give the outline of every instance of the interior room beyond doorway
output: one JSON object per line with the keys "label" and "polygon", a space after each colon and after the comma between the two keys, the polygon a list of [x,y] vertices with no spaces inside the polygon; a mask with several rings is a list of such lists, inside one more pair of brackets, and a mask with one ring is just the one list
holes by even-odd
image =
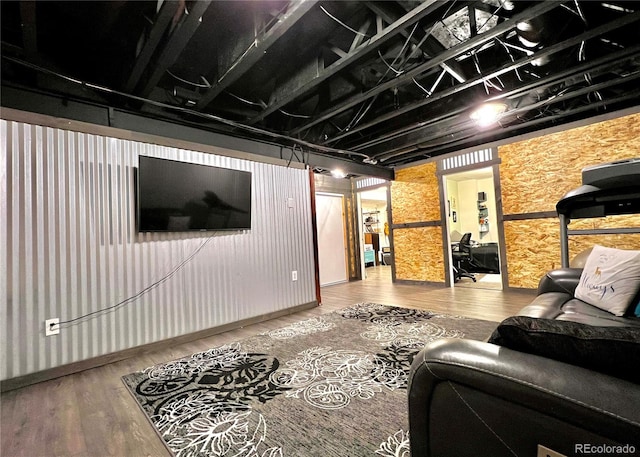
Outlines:
{"label": "interior room beyond doorway", "polygon": [[451,283],[457,287],[467,287],[489,289],[503,289],[499,263],[500,253],[495,189],[492,166],[485,168],[447,175],[445,181],[447,212],[447,229],[451,251]]}
{"label": "interior room beyond doorway", "polygon": [[381,275],[391,277],[391,259],[389,233],[389,225],[387,211],[387,186],[361,192],[358,195],[361,224],[361,243],[363,279],[367,279],[373,275],[377,277]]}

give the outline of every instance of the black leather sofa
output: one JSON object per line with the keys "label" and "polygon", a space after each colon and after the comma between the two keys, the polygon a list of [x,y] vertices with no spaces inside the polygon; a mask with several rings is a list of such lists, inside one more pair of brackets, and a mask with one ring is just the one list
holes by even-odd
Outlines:
{"label": "black leather sofa", "polygon": [[[582,272],[578,269],[563,269],[548,273],[540,282],[537,297],[515,317],[503,322],[489,341],[498,341],[512,328],[505,324],[511,319],[516,327],[524,322],[538,331],[546,325],[552,327],[549,334],[533,331],[534,338],[522,349],[487,342],[459,339],[442,339],[429,344],[414,359],[409,378],[408,392],[411,457],[428,456],[446,457],[517,456],[640,455],[640,373],[640,321],[637,317],[617,317],[574,298],[573,293]],[[563,328],[580,331],[566,342]],[[551,342],[538,352],[535,346],[541,342]],[[592,330],[597,333],[591,340],[584,335]]]}

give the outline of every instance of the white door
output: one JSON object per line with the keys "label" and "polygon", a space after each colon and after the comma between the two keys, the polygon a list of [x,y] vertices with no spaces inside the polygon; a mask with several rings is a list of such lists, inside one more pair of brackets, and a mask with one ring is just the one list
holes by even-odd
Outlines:
{"label": "white door", "polygon": [[332,194],[316,194],[316,212],[318,236],[318,248],[320,285],[322,286],[347,281],[346,253],[343,208],[343,196]]}

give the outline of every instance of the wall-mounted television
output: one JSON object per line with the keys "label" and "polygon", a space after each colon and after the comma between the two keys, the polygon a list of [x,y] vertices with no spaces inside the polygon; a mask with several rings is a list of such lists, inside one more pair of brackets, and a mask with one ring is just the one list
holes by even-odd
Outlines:
{"label": "wall-mounted television", "polygon": [[137,224],[139,232],[173,232],[194,231],[245,230],[251,228],[251,185],[252,177],[250,172],[144,156],[140,156],[137,177]]}

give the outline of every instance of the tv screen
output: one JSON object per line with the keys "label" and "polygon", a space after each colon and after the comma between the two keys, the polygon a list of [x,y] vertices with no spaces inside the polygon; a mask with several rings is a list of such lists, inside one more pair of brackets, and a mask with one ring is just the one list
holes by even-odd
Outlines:
{"label": "tv screen", "polygon": [[138,232],[155,232],[162,231],[173,232],[192,231],[239,230],[251,228],[251,172],[242,171],[144,156],[140,156],[137,183]]}

